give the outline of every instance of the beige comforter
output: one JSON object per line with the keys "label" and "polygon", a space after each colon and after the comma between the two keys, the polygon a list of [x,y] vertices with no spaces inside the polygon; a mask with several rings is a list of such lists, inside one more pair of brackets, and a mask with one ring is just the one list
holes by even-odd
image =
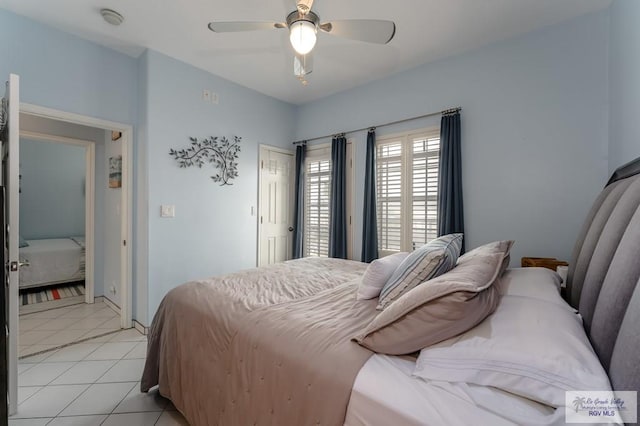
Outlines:
{"label": "beige comforter", "polygon": [[171,291],[161,303],[150,330],[148,354],[141,385],[143,392],[159,383],[160,393],[170,399],[192,425],[267,425],[342,424],[355,376],[372,353],[349,340],[368,324],[376,314],[374,301],[355,301],[355,292],[358,279],[367,265],[351,261],[315,258],[298,260],[242,272],[208,280],[187,283]]}

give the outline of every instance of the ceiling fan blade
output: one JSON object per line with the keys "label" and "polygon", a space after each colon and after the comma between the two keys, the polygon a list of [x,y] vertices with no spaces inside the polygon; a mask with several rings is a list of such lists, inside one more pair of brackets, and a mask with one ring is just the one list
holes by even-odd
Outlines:
{"label": "ceiling fan blade", "polygon": [[240,22],[209,22],[208,27],[211,31],[219,33],[226,32],[238,32],[247,31],[266,30],[286,28],[286,24],[274,22]]}
{"label": "ceiling fan blade", "polygon": [[294,57],[294,74],[300,81],[304,85],[308,84],[306,78],[313,70],[313,57],[311,52],[305,55],[301,55],[296,53]]}
{"label": "ceiling fan blade", "polygon": [[386,44],[392,40],[395,34],[395,23],[391,21],[381,20],[357,20],[341,20],[324,23],[319,26],[320,29],[330,34],[342,37],[371,43]]}

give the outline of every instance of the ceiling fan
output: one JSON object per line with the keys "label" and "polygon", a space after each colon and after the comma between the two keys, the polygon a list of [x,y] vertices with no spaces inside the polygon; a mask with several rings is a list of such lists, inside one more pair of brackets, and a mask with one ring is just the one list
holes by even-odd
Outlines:
{"label": "ceiling fan", "polygon": [[348,20],[339,20],[321,23],[318,15],[311,10],[314,0],[297,0],[297,9],[289,14],[284,22],[249,22],[245,21],[229,22],[210,22],[207,27],[212,31],[218,33],[278,29],[288,29],[291,44],[295,52],[294,63],[294,74],[305,86],[307,83],[306,76],[312,72],[313,60],[311,53],[316,43],[318,30],[341,37],[377,44],[387,44],[394,38],[396,26],[394,22],[385,20],[356,19]]}

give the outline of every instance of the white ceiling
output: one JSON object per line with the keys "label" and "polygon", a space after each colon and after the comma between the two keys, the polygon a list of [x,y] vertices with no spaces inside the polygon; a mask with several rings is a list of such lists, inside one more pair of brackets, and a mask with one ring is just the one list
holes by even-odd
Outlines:
{"label": "white ceiling", "polygon": [[[290,103],[301,104],[432,61],[607,7],[611,0],[348,0],[316,0],[313,8],[323,22],[335,19],[392,19],[397,25],[396,37],[387,45],[375,45],[343,39],[321,33],[314,51],[314,69],[307,86],[302,86],[293,75],[293,56],[286,30],[239,33],[215,34],[207,29],[208,21],[254,20],[283,22],[287,13],[295,9],[295,0],[178,0],[0,0],[0,6],[51,26],[137,57],[147,47],[242,85]],[[103,7],[113,8],[125,16],[125,21],[119,28],[105,23],[98,12]]]}

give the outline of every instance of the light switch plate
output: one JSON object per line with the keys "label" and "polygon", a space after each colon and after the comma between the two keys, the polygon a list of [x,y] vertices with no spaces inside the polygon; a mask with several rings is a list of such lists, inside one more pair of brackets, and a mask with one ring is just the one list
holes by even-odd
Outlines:
{"label": "light switch plate", "polygon": [[175,205],[161,205],[161,217],[171,218],[175,217]]}

